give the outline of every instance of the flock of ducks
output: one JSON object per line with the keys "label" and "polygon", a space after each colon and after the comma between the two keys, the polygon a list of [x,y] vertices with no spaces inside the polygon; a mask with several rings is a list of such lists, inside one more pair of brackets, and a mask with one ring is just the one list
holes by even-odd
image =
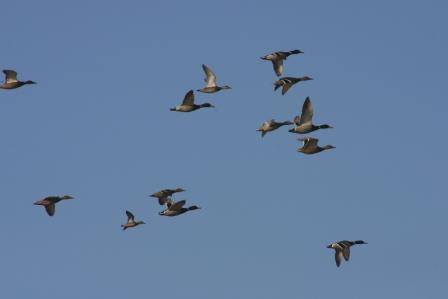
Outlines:
{"label": "flock of ducks", "polygon": [[[296,116],[292,121],[288,121],[278,122],[272,119],[263,123],[256,131],[260,131],[263,138],[267,133],[287,125],[296,125],[288,132],[299,134],[307,134],[320,129],[328,129],[333,127],[327,124],[317,125],[313,124],[312,120],[314,112],[312,103],[310,97],[307,97],[302,106],[301,114]],[[174,201],[172,197],[176,193],[186,191],[180,187],[175,189],[164,189],[149,195],[158,200],[158,204],[166,208],[158,214],[162,216],[174,217],[190,211],[201,209],[196,204],[185,208],[186,200]],[[354,245],[363,244],[367,244],[367,242],[360,240],[352,241],[344,240],[329,244],[326,248],[335,249],[335,261],[338,268],[343,260],[348,261],[350,257],[350,247]],[[279,51],[260,57],[263,60],[271,61],[275,74],[279,77],[283,74],[284,62],[290,55],[303,54],[303,51],[297,49],[287,52]],[[181,104],[170,109],[170,111],[183,112],[191,112],[203,108],[213,108],[214,106],[209,103],[195,104],[195,98],[193,88],[186,93],[186,94]],[[207,86],[196,90],[203,93],[215,93],[227,89],[232,89],[227,85],[221,86],[217,85],[217,78],[215,74],[207,65],[203,64],[202,67],[206,77],[205,80]],[[318,146],[318,139],[311,137],[298,138],[304,145],[296,151],[306,154],[315,154],[325,150],[336,148],[332,145]],[[4,83],[0,84],[0,89],[15,89],[27,84],[36,84],[36,82],[30,80],[24,81],[17,80],[17,72],[13,70],[3,70],[5,77]],[[64,195],[62,196],[49,196],[41,200],[36,201],[32,204],[44,206],[48,216],[54,216],[55,212],[56,204],[61,201],[73,199],[71,195]],[[300,82],[311,80],[313,78],[306,76],[301,77],[283,77],[274,82],[274,91],[282,86],[282,95],[285,95],[292,86]],[[142,221],[136,221],[133,213],[126,209],[127,222],[121,225],[122,230],[133,228],[146,223]]]}

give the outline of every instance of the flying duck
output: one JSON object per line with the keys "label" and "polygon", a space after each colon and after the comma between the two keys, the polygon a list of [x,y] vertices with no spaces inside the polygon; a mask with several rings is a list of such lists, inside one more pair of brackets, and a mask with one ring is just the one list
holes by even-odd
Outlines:
{"label": "flying duck", "polygon": [[351,241],[343,240],[344,241],[335,242],[328,245],[327,248],[334,249],[335,251],[335,259],[337,267],[339,267],[343,259],[344,259],[349,262],[350,254],[350,247],[356,244],[366,244],[368,243],[362,240]]}
{"label": "flying duck", "polygon": [[194,103],[194,94],[193,90],[189,90],[191,91],[188,91],[183,100],[182,104],[170,109],[170,111],[185,112],[191,112],[201,108],[210,108],[214,107],[213,105],[209,103],[205,103],[198,105]]}
{"label": "flying duck", "polygon": [[130,211],[126,210],[126,214],[128,218],[127,223],[123,225],[120,226],[124,228],[121,230],[127,230],[125,229],[135,227],[141,224],[145,224],[145,222],[141,221],[136,221],[134,220],[134,216]]}
{"label": "flying duck", "polygon": [[272,62],[274,70],[277,76],[281,76],[283,72],[283,61],[287,59],[290,55],[294,54],[305,53],[300,50],[291,50],[293,51],[285,52],[281,51],[272,53],[259,58],[263,60],[268,60]]}
{"label": "flying duck", "polygon": [[268,132],[273,131],[279,128],[284,125],[290,125],[294,123],[290,121],[278,122],[274,121],[276,120],[271,119],[271,120],[265,122],[255,131],[260,131],[262,138]]}
{"label": "flying duck", "polygon": [[49,216],[53,216],[55,213],[55,204],[62,200],[73,199],[73,197],[69,195],[64,195],[62,196],[50,196],[38,201],[36,201],[32,204],[37,205],[41,205],[45,207],[46,211]]}
{"label": "flying duck", "polygon": [[36,82],[30,80],[24,81],[19,81],[17,78],[17,72],[13,70],[2,70],[5,75],[5,79],[4,83],[0,84],[0,88],[3,89],[14,89],[22,86],[28,84],[36,84]]}
{"label": "flying duck", "polygon": [[334,146],[330,145],[326,145],[323,147],[321,147],[317,145],[318,141],[318,139],[310,137],[306,137],[304,138],[300,138],[299,140],[303,142],[303,146],[302,147],[297,149],[298,152],[301,152],[305,154],[313,154],[318,153],[322,151],[335,148]]}
{"label": "flying duck", "polygon": [[323,129],[332,128],[331,126],[326,124],[320,125],[314,125],[312,122],[313,112],[313,108],[310,97],[307,97],[302,107],[302,114],[297,116],[294,118],[294,122],[297,126],[289,130],[289,132],[302,134],[306,134],[314,131],[319,129]]}
{"label": "flying duck", "polygon": [[163,205],[167,203],[170,199],[169,197],[178,192],[184,192],[185,190],[181,188],[178,188],[174,189],[164,189],[160,191],[154,193],[149,197],[153,197],[158,199],[160,205]]}
{"label": "flying duck", "polygon": [[171,200],[167,202],[167,207],[168,208],[163,211],[159,212],[159,215],[172,217],[173,216],[177,216],[184,213],[188,211],[200,209],[201,208],[195,205],[194,205],[187,208],[183,207],[187,201],[183,200],[176,202],[171,201]]}
{"label": "flying duck", "polygon": [[286,94],[290,87],[299,82],[304,81],[313,80],[312,78],[307,76],[305,76],[297,78],[293,77],[283,77],[278,80],[274,82],[274,90],[276,90],[280,87],[282,87],[282,95]]}
{"label": "flying duck", "polygon": [[216,81],[216,76],[212,70],[207,66],[204,64],[202,64],[202,67],[206,75],[206,77],[204,80],[207,84],[204,88],[196,90],[205,93],[214,93],[219,91],[223,89],[231,89],[231,87],[226,85],[224,86],[217,86]]}

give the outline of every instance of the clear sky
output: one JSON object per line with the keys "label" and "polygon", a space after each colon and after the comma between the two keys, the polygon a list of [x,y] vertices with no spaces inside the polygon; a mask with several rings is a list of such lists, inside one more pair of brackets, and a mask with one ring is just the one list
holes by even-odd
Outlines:
{"label": "clear sky", "polygon": [[[85,298],[171,298],[175,299],[282,298],[445,298],[447,291],[447,204],[446,189],[447,150],[446,98],[448,3],[442,1],[23,1],[4,2],[0,11],[3,28],[1,36],[0,69],[17,69],[20,79],[39,82],[16,90],[0,90],[0,195],[3,205],[0,221],[0,298]],[[297,152],[298,136],[282,128],[263,137],[255,130],[266,119],[290,120],[298,113],[306,96],[313,98],[315,123],[330,123],[334,128],[309,134],[337,148],[310,157]],[[215,70],[219,83],[234,88],[214,94],[195,94],[198,102],[212,102],[217,107],[184,114],[168,111],[183,100],[186,91],[203,87],[203,62]],[[285,63],[284,76],[310,76],[316,79],[293,86],[285,96],[273,91],[275,76],[270,63],[258,57],[275,51],[301,49],[306,53],[292,56]],[[203,209],[172,218],[157,215],[163,209],[148,195],[163,188],[183,187],[188,191],[175,196]],[[363,239],[370,244],[353,247],[351,261],[337,268],[328,243],[345,239]],[[42,207],[31,205],[34,200],[55,194],[72,194],[76,199],[59,203],[54,217],[48,217]],[[131,210],[145,225],[123,232],[119,226],[126,221],[125,209]]]}

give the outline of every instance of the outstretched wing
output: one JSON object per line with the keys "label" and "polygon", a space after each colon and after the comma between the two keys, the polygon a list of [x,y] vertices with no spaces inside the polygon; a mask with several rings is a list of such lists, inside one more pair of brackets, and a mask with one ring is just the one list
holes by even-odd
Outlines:
{"label": "outstretched wing", "polygon": [[335,260],[337,267],[339,267],[343,258],[343,255],[341,250],[335,250]]}
{"label": "outstretched wing", "polygon": [[133,222],[134,220],[134,216],[131,212],[126,210],[126,214],[128,218],[128,222]]}
{"label": "outstretched wing", "polygon": [[285,84],[282,86],[282,95],[286,94],[287,90],[288,91],[292,84],[287,84],[289,83]]}
{"label": "outstretched wing", "polygon": [[304,143],[303,148],[304,150],[309,149],[315,149],[313,148],[317,147],[318,139],[310,137],[306,137],[308,138],[301,139]]}
{"label": "outstretched wing", "polygon": [[5,75],[5,83],[10,83],[17,82],[17,72],[13,70],[3,70],[3,72]]}
{"label": "outstretched wing", "polygon": [[216,87],[216,77],[212,70],[207,66],[204,64],[203,63],[202,67],[206,75],[205,82],[207,83],[207,87]]}
{"label": "outstretched wing", "polygon": [[350,255],[350,247],[345,247],[342,251],[344,259],[347,261],[349,261]]}
{"label": "outstretched wing", "polygon": [[311,102],[310,97],[307,97],[302,107],[302,112],[300,120],[300,124],[309,123],[307,122],[311,123],[312,122],[313,112],[313,107]]}
{"label": "outstretched wing", "polygon": [[273,67],[275,72],[277,76],[281,76],[283,72],[283,60],[281,59],[275,59],[277,60],[272,60]]}
{"label": "outstretched wing", "polygon": [[46,206],[45,207],[46,211],[49,216],[53,216],[55,213],[55,204],[51,204]]}
{"label": "outstretched wing", "polygon": [[189,91],[188,91],[184,98],[183,103],[182,101],[182,105],[187,105],[191,106],[194,105],[194,92],[195,91],[191,90]]}
{"label": "outstretched wing", "polygon": [[171,207],[170,205],[169,209],[174,211],[182,209],[183,205],[184,206],[186,202],[186,200],[182,200],[171,204]]}

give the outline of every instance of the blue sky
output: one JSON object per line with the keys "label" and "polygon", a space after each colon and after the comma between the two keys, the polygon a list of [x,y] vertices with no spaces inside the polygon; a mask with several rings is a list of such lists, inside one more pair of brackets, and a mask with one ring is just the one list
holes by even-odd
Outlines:
{"label": "blue sky", "polygon": [[[0,218],[2,268],[0,266],[1,298],[190,298],[379,298],[441,298],[446,292],[447,205],[445,191],[447,160],[446,120],[447,4],[443,1],[281,1],[162,1],[25,1],[4,4],[0,13],[3,23],[0,68],[17,70],[21,79],[39,82],[35,85],[0,92],[0,180],[4,214]],[[322,144],[335,144],[336,149],[309,157],[296,152],[299,137],[282,128],[262,138],[255,130],[267,119],[290,120],[298,113],[306,96],[313,98],[315,123],[331,123],[336,128],[314,132]],[[168,111],[180,102],[188,90],[203,87],[203,62],[214,70],[220,83],[234,88],[214,94],[196,94],[197,102],[211,102],[217,107],[184,114]],[[306,54],[292,56],[286,61],[284,76],[312,76],[315,80],[297,84],[283,98],[271,85],[276,78],[270,63],[258,58],[273,51],[300,49]],[[148,195],[162,188],[183,187],[188,191],[174,196],[204,209],[173,218],[157,216],[162,208]],[[337,269],[327,243],[343,239],[365,239],[369,245],[353,247],[351,261]],[[77,199],[58,204],[55,217],[48,217],[42,207],[31,205],[36,200],[53,194],[71,194]],[[127,208],[148,224],[121,232]]]}

